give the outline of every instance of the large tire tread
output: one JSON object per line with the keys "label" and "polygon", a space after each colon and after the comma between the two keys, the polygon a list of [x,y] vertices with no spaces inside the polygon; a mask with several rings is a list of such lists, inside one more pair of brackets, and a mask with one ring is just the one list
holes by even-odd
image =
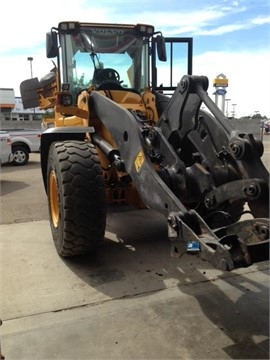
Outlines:
{"label": "large tire tread", "polygon": [[48,165],[48,176],[51,168],[53,168],[57,175],[59,195],[60,220],[59,225],[56,229],[51,220],[51,225],[53,237],[58,253],[62,256],[72,256],[87,253],[94,250],[101,244],[104,237],[106,222],[105,188],[102,171],[96,149],[92,143],[80,141],[64,141],[51,144]]}

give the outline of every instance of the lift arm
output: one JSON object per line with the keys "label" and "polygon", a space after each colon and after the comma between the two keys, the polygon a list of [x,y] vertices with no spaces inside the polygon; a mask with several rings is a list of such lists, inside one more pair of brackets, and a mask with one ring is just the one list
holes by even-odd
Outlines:
{"label": "lift arm", "polygon": [[[217,267],[223,270],[230,270],[237,266],[250,265],[253,260],[249,250],[250,244],[269,244],[268,203],[266,196],[269,192],[268,173],[260,159],[263,152],[261,143],[250,134],[239,134],[228,121],[207,95],[208,81],[206,77],[184,76],[160,118],[158,126],[151,126],[140,119],[137,113],[125,109],[103,95],[94,91],[90,97],[91,105],[98,116],[111,133],[118,148],[120,156],[142,199],[146,206],[167,216],[169,237],[171,241],[173,254],[178,257],[180,241],[198,241],[204,258]],[[246,222],[235,222],[229,218],[231,213],[219,210],[229,201],[231,208],[236,202],[247,201],[255,218]],[[213,115],[200,113],[200,106],[203,101]],[[212,210],[216,211],[215,221],[207,221],[207,217]],[[199,212],[191,206],[196,201],[197,207],[204,210]],[[227,194],[234,194],[232,200]],[[218,225],[219,232],[213,225]],[[250,159],[255,163],[250,165]]]}

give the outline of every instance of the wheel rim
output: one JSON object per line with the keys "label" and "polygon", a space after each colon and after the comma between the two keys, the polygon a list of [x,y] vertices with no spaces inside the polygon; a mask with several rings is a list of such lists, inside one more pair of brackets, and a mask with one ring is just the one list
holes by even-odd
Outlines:
{"label": "wheel rim", "polygon": [[52,221],[54,227],[57,228],[59,223],[59,204],[58,189],[56,175],[54,171],[52,170],[50,171],[49,180],[49,195],[50,213]]}
{"label": "wheel rim", "polygon": [[14,158],[17,163],[23,163],[25,161],[26,157],[25,153],[22,151],[16,151],[14,155]]}

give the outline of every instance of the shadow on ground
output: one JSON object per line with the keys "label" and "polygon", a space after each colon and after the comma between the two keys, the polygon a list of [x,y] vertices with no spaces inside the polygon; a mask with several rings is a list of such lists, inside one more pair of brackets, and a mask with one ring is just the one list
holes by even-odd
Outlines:
{"label": "shadow on ground", "polygon": [[[183,244],[183,256],[179,259],[170,257],[170,245],[167,239],[167,231],[166,222],[162,216],[145,209],[142,217],[137,211],[129,211],[125,212],[111,211],[108,216],[107,237],[100,251],[91,257],[85,256],[70,260],[63,260],[70,269],[88,285],[114,299],[118,299],[137,296],[146,296],[154,292],[178,286],[180,293],[189,295],[197,300],[202,311],[217,329],[217,334],[220,330],[231,339],[233,344],[223,349],[232,359],[269,359],[269,292],[267,270],[257,271],[258,276],[263,276],[266,282],[265,286],[249,277],[249,272],[242,274],[236,270],[229,273],[215,270],[198,256],[185,254],[185,248]],[[181,296],[178,300],[168,301],[165,309],[163,304],[157,303],[153,309],[161,318],[161,323],[168,322],[173,325],[176,321],[181,322],[181,316],[187,316],[187,311],[182,312]],[[209,340],[209,334],[205,334],[198,323],[198,333],[193,336],[199,341]]]}

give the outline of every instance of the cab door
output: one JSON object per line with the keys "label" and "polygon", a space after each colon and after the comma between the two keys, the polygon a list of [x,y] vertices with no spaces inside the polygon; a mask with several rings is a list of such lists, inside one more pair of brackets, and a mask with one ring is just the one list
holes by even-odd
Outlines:
{"label": "cab door", "polygon": [[165,40],[167,58],[167,62],[160,61],[157,56],[157,42],[155,37],[152,41],[151,62],[151,72],[152,86],[154,90],[169,94],[174,92],[179,82],[184,75],[192,75],[193,46],[193,38],[189,37],[166,37]]}

